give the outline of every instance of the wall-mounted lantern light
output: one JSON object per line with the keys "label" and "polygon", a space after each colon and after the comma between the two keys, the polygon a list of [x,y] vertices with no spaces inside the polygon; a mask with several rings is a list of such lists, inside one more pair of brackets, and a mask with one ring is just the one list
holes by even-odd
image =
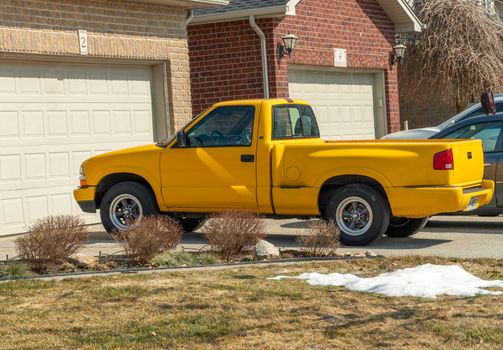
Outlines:
{"label": "wall-mounted lantern light", "polygon": [[391,67],[395,64],[401,62],[404,57],[406,46],[402,44],[399,43],[393,47],[393,51],[390,54],[389,63]]}
{"label": "wall-mounted lantern light", "polygon": [[293,51],[295,47],[296,42],[299,38],[293,34],[289,32],[288,34],[282,37],[283,44],[278,44],[278,54],[280,59],[284,57],[286,55],[290,56]]}

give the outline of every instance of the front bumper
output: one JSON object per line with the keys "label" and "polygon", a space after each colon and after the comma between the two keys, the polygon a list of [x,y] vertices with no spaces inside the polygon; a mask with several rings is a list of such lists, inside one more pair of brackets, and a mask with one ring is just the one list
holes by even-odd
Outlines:
{"label": "front bumper", "polygon": [[[386,191],[391,208],[393,216],[399,217],[416,218],[421,218],[443,213],[448,213],[471,210],[489,204],[492,198],[494,190],[494,182],[490,180],[483,180],[479,187],[469,188],[464,188],[459,186],[449,187],[422,187],[408,188],[404,187],[398,188],[387,188]],[[475,207],[471,206],[475,201]]]}
{"label": "front bumper", "polygon": [[86,187],[80,187],[74,190],[73,193],[74,197],[82,211],[89,213],[96,213],[95,193],[96,187],[92,186]]}

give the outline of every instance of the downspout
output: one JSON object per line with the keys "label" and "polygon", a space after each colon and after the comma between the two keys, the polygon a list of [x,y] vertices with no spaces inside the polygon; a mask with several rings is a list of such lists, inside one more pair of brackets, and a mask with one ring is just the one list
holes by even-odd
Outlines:
{"label": "downspout", "polygon": [[260,38],[261,52],[262,77],[263,79],[263,88],[264,98],[269,98],[269,85],[268,72],[267,57],[267,53],[266,38],[264,33],[261,29],[256,23],[254,16],[249,16],[249,21],[251,26]]}
{"label": "downspout", "polygon": [[186,26],[188,26],[194,17],[193,10],[190,10],[189,13],[189,15],[185,21]]}

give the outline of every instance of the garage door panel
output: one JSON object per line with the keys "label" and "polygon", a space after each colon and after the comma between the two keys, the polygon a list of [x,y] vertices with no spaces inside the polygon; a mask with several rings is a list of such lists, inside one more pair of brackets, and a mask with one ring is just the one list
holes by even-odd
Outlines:
{"label": "garage door panel", "polygon": [[0,224],[2,228],[2,234],[16,233],[26,231],[31,223],[48,215],[79,215],[87,223],[93,223],[97,221],[96,215],[82,212],[73,199],[72,192],[75,186],[67,185],[68,186],[49,188],[42,190],[40,188],[26,189],[21,193],[5,192],[0,200]]}
{"label": "garage door panel", "polygon": [[2,126],[0,129],[0,140],[7,139],[17,139],[19,136],[19,123],[18,112],[15,110],[7,110],[2,112]]}
{"label": "garage door panel", "polygon": [[65,142],[78,143],[81,137],[95,137],[126,134],[134,136],[151,136],[153,132],[152,109],[145,104],[139,105],[132,104],[130,109],[124,109],[124,104],[110,104],[106,107],[113,109],[83,109],[85,105],[79,105],[77,109],[59,110],[54,109],[46,110],[37,110],[33,109],[16,111],[10,110],[10,106],[3,106],[8,110],[1,110],[2,126],[0,130],[0,141],[15,141],[22,137],[24,145],[31,139],[45,139],[44,143],[48,144],[52,142],[59,143],[58,139],[64,138]]}
{"label": "garage door panel", "polygon": [[[89,145],[85,144],[70,144],[52,145],[43,147],[39,145],[18,147],[14,146],[6,147],[1,147],[0,158],[0,196],[2,191],[13,190],[21,190],[25,188],[46,187],[65,185],[71,185],[75,187],[78,183],[78,179],[79,169],[82,162],[89,157],[107,152],[116,149],[130,147],[132,142],[126,136],[122,142],[106,142]],[[146,141],[137,143],[143,145]]]}
{"label": "garage door panel", "polygon": [[80,164],[89,157],[116,149],[153,142],[153,126],[151,84],[152,75],[150,67],[121,67],[88,65],[0,63],[0,184],[0,235],[25,231],[32,221],[47,215],[74,214],[82,216],[87,223],[98,222],[98,216],[94,214],[83,214],[73,199],[72,191],[77,186]]}
{"label": "garage door panel", "polygon": [[16,93],[16,86],[15,71],[6,68],[0,67],[0,95],[15,95]]}
{"label": "garage door panel", "polygon": [[63,96],[65,93],[65,75],[63,71],[49,72],[46,71],[41,74],[44,95],[56,95]]}
{"label": "garage door panel", "polygon": [[46,161],[46,153],[28,153],[23,155],[25,163],[24,169],[21,168],[24,173],[24,181],[30,181],[45,180],[47,176]]}
{"label": "garage door panel", "polygon": [[289,71],[289,83],[290,97],[308,100],[312,104],[317,115],[322,138],[329,139],[375,139],[374,92],[374,75],[361,73],[300,70],[295,69]]}
{"label": "garage door panel", "polygon": [[90,133],[90,129],[89,110],[70,110],[69,112],[70,120],[70,124],[71,136],[88,136]]}
{"label": "garage door panel", "polygon": [[47,137],[63,137],[68,135],[68,126],[67,115],[66,111],[56,110],[46,110],[47,132]]}
{"label": "garage door panel", "polygon": [[44,114],[42,110],[27,110],[22,112],[22,125],[23,125],[22,129],[24,137],[31,137],[44,138]]}
{"label": "garage door panel", "polygon": [[93,127],[93,134],[96,136],[107,136],[111,135],[111,118],[110,114],[111,114],[109,110],[95,110],[91,111]]}
{"label": "garage door panel", "polygon": [[40,75],[40,71],[35,69],[28,68],[28,69],[17,71],[18,77],[17,89],[21,94],[26,96],[31,95],[42,95],[42,89]]}
{"label": "garage door panel", "polygon": [[21,181],[21,156],[16,154],[6,154],[4,155],[0,155],[0,183],[4,183],[19,182]]}

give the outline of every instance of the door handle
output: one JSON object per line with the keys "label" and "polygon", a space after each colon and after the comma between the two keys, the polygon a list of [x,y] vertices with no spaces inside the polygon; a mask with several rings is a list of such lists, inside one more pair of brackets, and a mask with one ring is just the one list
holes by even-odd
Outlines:
{"label": "door handle", "polygon": [[254,155],[248,155],[245,154],[241,155],[241,162],[248,163],[246,162],[250,163],[248,162],[254,162]]}
{"label": "door handle", "polygon": [[488,167],[492,165],[491,163],[484,163],[484,167]]}

